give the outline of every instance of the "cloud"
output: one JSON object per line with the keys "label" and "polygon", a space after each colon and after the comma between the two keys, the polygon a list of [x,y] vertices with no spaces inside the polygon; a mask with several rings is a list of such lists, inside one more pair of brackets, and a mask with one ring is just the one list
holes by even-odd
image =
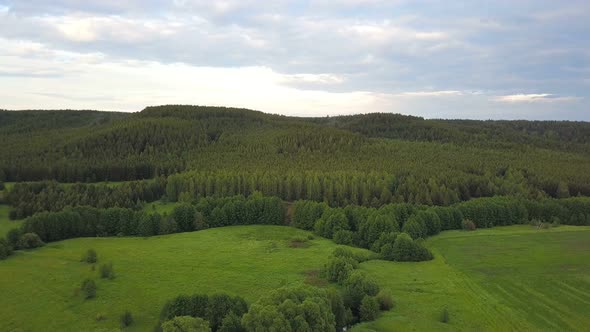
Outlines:
{"label": "cloud", "polygon": [[[482,1],[459,3],[444,1],[327,0],[262,2],[253,0],[225,0],[212,2],[203,0],[87,0],[0,0],[0,104],[28,108],[25,104],[72,107],[137,110],[148,104],[185,102],[239,105],[274,112],[321,115],[352,112],[393,111],[430,117],[507,118],[561,118],[590,119],[583,101],[589,97],[587,68],[590,43],[587,1],[573,0],[566,5],[550,1],[523,1],[482,5]],[[510,94],[523,91],[551,93]]]}
{"label": "cloud", "polygon": [[540,103],[538,102],[546,103],[565,102],[569,102],[576,101],[581,99],[580,97],[568,96],[563,96],[561,97],[550,94],[545,93],[543,94],[515,94],[511,95],[497,96],[492,98],[493,101],[512,103]]}

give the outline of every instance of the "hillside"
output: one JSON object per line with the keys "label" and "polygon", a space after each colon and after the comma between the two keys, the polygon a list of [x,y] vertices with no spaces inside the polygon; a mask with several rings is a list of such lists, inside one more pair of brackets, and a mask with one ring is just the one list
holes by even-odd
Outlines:
{"label": "hillside", "polygon": [[[53,179],[62,182],[84,182],[134,180],[189,171],[195,171],[215,177],[255,177],[291,174],[306,181],[317,177],[322,186],[328,174],[340,174],[350,182],[357,177],[379,196],[384,186],[370,184],[386,177],[387,189],[393,194],[405,182],[409,186],[398,193],[406,202],[426,191],[431,196],[438,192],[452,196],[446,201],[499,194],[518,193],[533,197],[540,195],[557,196],[565,187],[569,196],[590,195],[590,157],[589,150],[590,124],[578,122],[479,121],[431,120],[393,114],[373,114],[326,118],[298,118],[273,115],[242,109],[187,106],[150,107],[135,114],[100,113],[87,111],[73,112],[0,112],[0,135],[7,144],[0,145],[0,181],[33,181]],[[376,180],[362,179],[371,173]],[[427,204],[433,198],[417,200]]]}

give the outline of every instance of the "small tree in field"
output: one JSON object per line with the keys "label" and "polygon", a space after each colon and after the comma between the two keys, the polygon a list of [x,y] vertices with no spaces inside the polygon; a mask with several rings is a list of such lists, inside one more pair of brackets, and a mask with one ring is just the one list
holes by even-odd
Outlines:
{"label": "small tree in field", "polygon": [[121,327],[124,328],[129,326],[133,324],[133,317],[130,311],[126,310],[121,316],[120,319]]}
{"label": "small tree in field", "polygon": [[442,310],[439,321],[443,323],[448,323],[449,321],[449,316],[448,309],[446,307]]}
{"label": "small tree in field", "polygon": [[94,298],[96,295],[96,285],[94,281],[95,280],[89,279],[85,279],[82,284],[81,289],[83,292],[86,300],[87,299]]}
{"label": "small tree in field", "polygon": [[100,267],[100,277],[104,279],[114,279],[115,275],[114,273],[112,261],[107,264],[102,264]]}
{"label": "small tree in field", "polygon": [[378,317],[379,313],[379,304],[375,297],[365,296],[361,302],[360,311],[360,321],[370,321],[374,320]]}
{"label": "small tree in field", "polygon": [[95,250],[93,249],[88,249],[86,253],[83,255],[82,260],[84,262],[90,263],[92,264],[97,262],[97,254]]}

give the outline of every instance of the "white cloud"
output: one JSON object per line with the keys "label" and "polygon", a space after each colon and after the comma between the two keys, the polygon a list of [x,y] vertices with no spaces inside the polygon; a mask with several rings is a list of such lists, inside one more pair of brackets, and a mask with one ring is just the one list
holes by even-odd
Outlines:
{"label": "white cloud", "polygon": [[567,102],[576,101],[581,99],[580,97],[568,96],[564,96],[562,97],[551,94],[544,93],[542,94],[517,94],[500,96],[496,96],[492,98],[493,101],[511,103],[536,103],[541,102],[546,103],[563,102]]}
{"label": "white cloud", "polygon": [[444,90],[442,91],[420,91],[408,92],[404,92],[397,94],[397,96],[406,97],[439,97],[460,96],[464,94],[464,93],[460,91],[452,90]]}

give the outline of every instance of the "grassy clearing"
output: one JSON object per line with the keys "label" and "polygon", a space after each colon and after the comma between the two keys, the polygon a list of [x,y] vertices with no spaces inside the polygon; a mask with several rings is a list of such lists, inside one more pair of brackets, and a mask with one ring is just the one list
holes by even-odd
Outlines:
{"label": "grassy clearing", "polygon": [[13,221],[8,218],[9,210],[10,212],[10,207],[7,205],[1,205],[0,203],[0,237],[4,237],[9,230],[16,228],[20,225],[21,221]]}
{"label": "grassy clearing", "polygon": [[[540,230],[530,226],[510,226],[471,232],[449,231],[426,241],[435,254],[435,260],[421,263],[393,263],[374,261],[362,264],[362,268],[376,276],[382,287],[389,289],[396,299],[397,307],[391,312],[386,313],[377,321],[356,327],[354,331],[459,330],[498,331],[517,330],[525,331],[540,330],[585,330],[590,324],[590,264],[590,227],[563,226],[548,230]],[[440,315],[445,305],[449,311],[450,322],[446,324],[439,322]]]}
{"label": "grassy clearing", "polygon": [[157,212],[160,214],[166,214],[170,215],[175,207],[179,205],[181,203],[171,202],[167,202],[165,203],[161,201],[155,201],[157,202],[150,203],[146,203],[143,208],[143,210],[149,213],[152,213]]}
{"label": "grassy clearing", "polygon": [[[119,327],[118,317],[126,310],[131,310],[137,322],[130,330],[147,331],[154,327],[162,304],[168,299],[181,293],[214,292],[222,291],[243,296],[251,303],[272,289],[288,284],[306,283],[326,287],[326,281],[318,277],[318,272],[336,246],[333,242],[319,238],[303,241],[310,233],[293,228],[277,226],[237,226],[147,238],[84,238],[52,243],[41,249],[19,253],[0,263],[0,330],[49,331],[109,331]],[[540,230],[530,226],[510,226],[471,232],[449,231],[427,240],[427,244],[435,254],[434,261],[415,263],[398,263],[382,261],[370,261],[361,264],[361,268],[376,278],[381,287],[393,295],[396,305],[392,311],[385,313],[376,321],[356,326],[353,331],[490,331],[585,330],[590,324],[590,240],[590,227],[563,226],[547,230]],[[79,262],[81,256],[89,247],[97,250],[100,263],[113,261],[116,276],[114,280],[98,279],[98,267]],[[85,301],[75,290],[86,277],[93,277],[98,284],[97,299]],[[442,310],[448,308],[450,322],[439,322]],[[158,209],[171,209],[169,204],[161,204]]]}
{"label": "grassy clearing", "polygon": [[[119,327],[118,317],[126,310],[131,310],[137,323],[129,330],[140,331],[150,331],[155,326],[161,307],[165,301],[181,293],[213,292],[226,292],[243,296],[251,303],[270,290],[289,284],[300,284],[306,281],[317,282],[313,275],[325,262],[336,245],[330,241],[318,238],[309,241],[309,246],[305,248],[293,248],[289,245],[295,237],[306,237],[309,233],[295,228],[276,226],[236,226],[186,233],[146,238],[85,238],[52,243],[43,248],[26,252],[18,252],[15,256],[0,262],[0,331],[20,330],[29,331],[78,331],[113,330]],[[99,257],[99,263],[113,261],[116,276],[114,280],[98,279],[98,265],[93,272],[90,265],[80,262],[81,255],[89,248],[95,248]],[[97,298],[85,301],[74,291],[86,277],[93,277],[98,284]],[[104,320],[96,321],[97,315],[102,315]]]}

